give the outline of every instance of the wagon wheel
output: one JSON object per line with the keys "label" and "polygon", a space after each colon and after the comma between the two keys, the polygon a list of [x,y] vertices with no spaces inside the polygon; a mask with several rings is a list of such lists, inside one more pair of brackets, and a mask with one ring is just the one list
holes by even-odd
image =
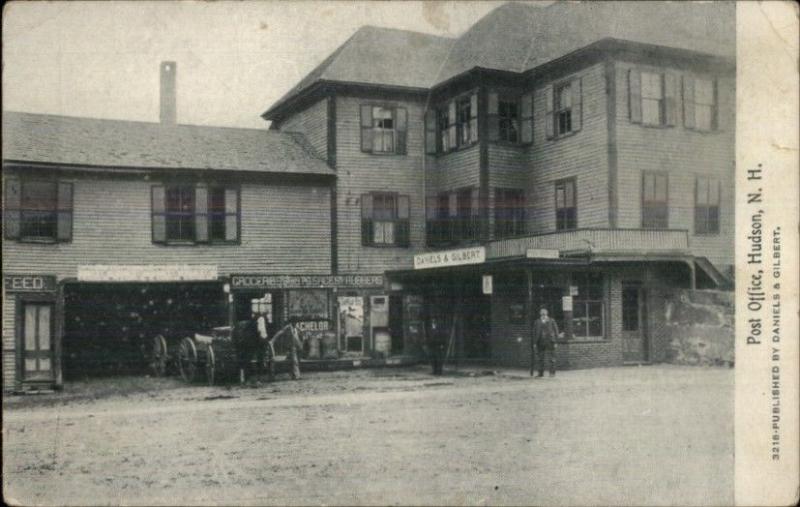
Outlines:
{"label": "wagon wheel", "polygon": [[209,386],[213,386],[215,382],[217,364],[213,347],[210,343],[207,348],[206,357],[205,368],[206,378]]}
{"label": "wagon wheel", "polygon": [[181,376],[186,382],[193,383],[197,374],[198,359],[196,347],[192,339],[187,337],[181,340],[178,353],[178,364]]}
{"label": "wagon wheel", "polygon": [[154,376],[159,377],[163,376],[166,372],[168,355],[166,339],[160,334],[155,336],[153,340],[152,359],[151,365]]}

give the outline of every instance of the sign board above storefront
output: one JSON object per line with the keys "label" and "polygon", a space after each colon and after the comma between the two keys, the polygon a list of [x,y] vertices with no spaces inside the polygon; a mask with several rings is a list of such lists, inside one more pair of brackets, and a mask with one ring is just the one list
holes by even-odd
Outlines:
{"label": "sign board above storefront", "polygon": [[424,269],[464,265],[485,263],[486,255],[486,251],[484,247],[474,247],[462,249],[423,253],[414,256],[414,269]]}
{"label": "sign board above storefront", "polygon": [[241,274],[231,276],[231,290],[269,289],[316,288],[382,288],[384,283],[383,275],[271,275]]}
{"label": "sign board above storefront", "polygon": [[77,279],[81,282],[164,282],[197,281],[216,281],[218,277],[218,269],[216,265],[85,265],[78,267]]}
{"label": "sign board above storefront", "polygon": [[13,274],[8,274],[3,276],[4,282],[4,289],[9,292],[51,292],[56,290],[56,277],[49,275]]}
{"label": "sign board above storefront", "polygon": [[555,249],[527,249],[526,253],[526,257],[530,259],[557,259],[561,256],[559,250]]}

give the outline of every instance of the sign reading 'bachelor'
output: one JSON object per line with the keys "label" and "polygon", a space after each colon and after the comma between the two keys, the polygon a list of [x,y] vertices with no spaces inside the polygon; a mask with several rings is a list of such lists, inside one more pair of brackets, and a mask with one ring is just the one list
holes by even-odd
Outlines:
{"label": "sign reading 'bachelor'", "polygon": [[473,264],[484,263],[486,255],[484,246],[469,248],[426,253],[420,254],[414,256],[414,269],[422,269]]}

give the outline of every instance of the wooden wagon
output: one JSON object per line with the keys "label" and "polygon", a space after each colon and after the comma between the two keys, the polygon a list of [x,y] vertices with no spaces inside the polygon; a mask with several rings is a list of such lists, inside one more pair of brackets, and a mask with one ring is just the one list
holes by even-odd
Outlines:
{"label": "wooden wagon", "polygon": [[[237,342],[234,338],[234,329],[230,326],[213,327],[209,333],[196,333],[192,336],[188,336],[180,338],[168,338],[161,334],[154,337],[150,363],[154,375],[163,376],[171,370],[177,370],[186,382],[192,383],[204,378],[210,386],[224,379],[234,378],[238,376],[239,359],[237,347]],[[249,362],[257,362],[259,356],[255,355]],[[241,322],[237,328],[241,328]]]}

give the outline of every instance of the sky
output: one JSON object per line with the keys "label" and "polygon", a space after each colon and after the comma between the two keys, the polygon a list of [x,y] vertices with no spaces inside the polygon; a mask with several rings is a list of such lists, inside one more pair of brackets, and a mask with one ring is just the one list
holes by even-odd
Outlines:
{"label": "sky", "polygon": [[168,60],[177,62],[177,117],[178,123],[259,128],[269,125],[259,116],[363,24],[421,31],[446,36],[457,36],[502,2],[277,1],[250,2],[25,2],[5,3],[3,21],[3,110],[100,118],[159,121],[159,62]]}

